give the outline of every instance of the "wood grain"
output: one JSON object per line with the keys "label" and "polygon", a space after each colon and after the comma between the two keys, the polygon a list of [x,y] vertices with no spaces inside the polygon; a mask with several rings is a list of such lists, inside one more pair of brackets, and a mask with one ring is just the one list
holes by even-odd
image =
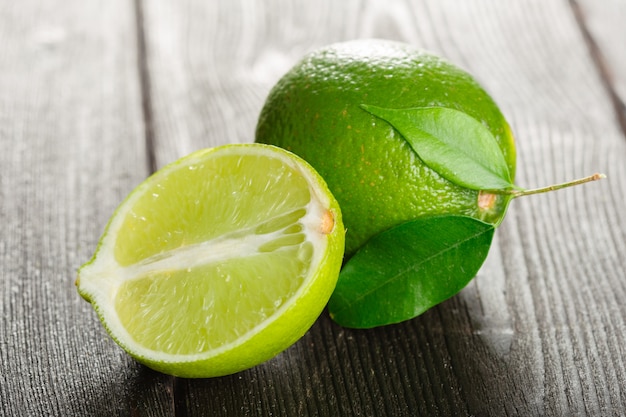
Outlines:
{"label": "wood grain", "polygon": [[[134,15],[124,2],[92,2],[70,1],[59,4],[35,1],[23,1],[16,3],[3,3],[0,8],[0,309],[2,316],[0,330],[0,415],[9,416],[124,415],[141,396],[150,398],[150,410],[157,410],[167,404],[168,396],[154,385],[144,385],[146,391],[138,394],[135,389],[145,373],[109,339],[89,304],[78,298],[74,285],[77,267],[89,258],[111,212],[128,191],[147,174],[135,49]],[[152,375],[150,384],[156,384],[164,377]]]}
{"label": "wood grain", "polygon": [[[4,415],[258,416],[277,415],[477,416],[622,415],[626,405],[626,287],[624,283],[626,232],[622,216],[626,192],[626,136],[622,122],[625,97],[624,4],[618,0],[521,0],[509,3],[486,0],[289,1],[285,0],[86,2],[46,2],[28,0],[0,5],[0,406]],[[73,284],[76,268],[89,259],[107,219],[124,196],[151,171],[195,149],[227,143],[252,141],[258,113],[272,84],[308,50],[336,41],[377,36],[405,41],[439,53],[473,73],[500,104],[515,133],[518,145],[518,185],[534,187],[604,171],[609,178],[597,184],[516,200],[499,230],[488,259],[476,278],[462,293],[411,321],[370,331],[339,328],[325,313],[299,342],[272,360],[240,374],[205,380],[186,380],[160,375],[133,362],[109,339],[89,305],[78,297]]]}

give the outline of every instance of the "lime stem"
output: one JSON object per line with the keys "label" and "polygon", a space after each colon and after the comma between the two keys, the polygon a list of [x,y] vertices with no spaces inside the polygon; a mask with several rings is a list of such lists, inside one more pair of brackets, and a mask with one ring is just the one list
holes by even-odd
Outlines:
{"label": "lime stem", "polygon": [[510,195],[514,198],[535,194],[539,194],[553,191],[594,181],[606,178],[606,174],[597,173],[590,176],[558,184],[556,184],[545,187],[533,189],[522,189],[500,190],[494,191],[494,193],[501,194],[506,194]]}

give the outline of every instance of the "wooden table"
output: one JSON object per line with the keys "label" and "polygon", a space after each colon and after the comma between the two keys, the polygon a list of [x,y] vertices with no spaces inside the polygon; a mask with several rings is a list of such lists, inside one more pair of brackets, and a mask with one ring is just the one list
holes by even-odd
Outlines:
{"label": "wooden table", "polygon": [[[60,1],[22,0],[0,4],[0,414],[8,416],[297,416],[517,415],[521,416],[622,415],[626,412],[626,225],[623,219],[626,200],[626,0],[611,0],[454,0],[178,1],[72,0]],[[518,184],[531,188],[603,171],[609,178],[598,183],[515,201],[499,231],[485,266],[462,293],[412,321],[373,330],[351,330],[338,327],[325,312],[303,339],[268,363],[235,375],[208,380],[185,380],[159,374],[135,363],[109,339],[89,304],[80,299],[74,287],[75,270],[91,256],[105,223],[122,198],[155,169],[196,149],[232,142],[252,142],[258,113],[271,86],[304,52],[335,41],[377,36],[406,41],[441,54],[474,74],[502,107],[518,139]]]}

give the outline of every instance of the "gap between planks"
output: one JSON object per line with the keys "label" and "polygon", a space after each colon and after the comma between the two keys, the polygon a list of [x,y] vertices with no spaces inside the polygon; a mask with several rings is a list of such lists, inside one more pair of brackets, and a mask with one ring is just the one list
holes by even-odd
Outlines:
{"label": "gap between planks", "polygon": [[[154,125],[152,104],[151,83],[150,74],[148,66],[148,62],[144,12],[142,0],[134,0],[134,8],[136,32],[137,64],[137,72],[142,103],[142,108],[145,149],[146,153],[147,167],[149,174],[156,172],[157,166],[155,153],[154,132]],[[172,416],[179,417],[183,417],[187,415],[182,396],[178,392],[183,389],[177,377],[173,376],[167,376],[165,383],[165,391],[169,398],[169,409]],[[131,405],[131,416],[140,415],[139,409],[135,405]]]}
{"label": "gap between planks", "polygon": [[144,12],[143,7],[142,0],[134,0],[136,27],[137,57],[137,65],[140,91],[142,102],[142,108],[147,166],[149,174],[153,173],[157,170],[157,166],[155,153],[153,112],[152,105],[151,82],[148,64],[147,48],[146,41]]}
{"label": "gap between planks", "polygon": [[600,77],[602,84],[608,95],[614,110],[616,118],[623,136],[626,138],[626,105],[621,99],[617,91],[612,73],[599,45],[595,40],[593,35],[588,27],[583,8],[577,0],[569,0],[570,5],[577,24],[580,30],[594,65]]}

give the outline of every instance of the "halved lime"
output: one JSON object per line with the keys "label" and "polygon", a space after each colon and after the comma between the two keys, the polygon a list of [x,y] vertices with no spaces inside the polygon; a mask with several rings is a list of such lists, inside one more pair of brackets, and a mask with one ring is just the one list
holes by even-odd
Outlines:
{"label": "halved lime", "polygon": [[304,161],[290,152],[268,145],[229,145],[198,151],[163,168],[138,186],[118,208],[110,220],[93,258],[80,268],[76,283],[80,294],[93,305],[106,329],[117,343],[138,361],[161,372],[184,377],[208,377],[234,373],[258,364],[274,356],[298,340],[313,324],[325,306],[335,286],[342,260],[345,234],[339,207],[322,178]]}

